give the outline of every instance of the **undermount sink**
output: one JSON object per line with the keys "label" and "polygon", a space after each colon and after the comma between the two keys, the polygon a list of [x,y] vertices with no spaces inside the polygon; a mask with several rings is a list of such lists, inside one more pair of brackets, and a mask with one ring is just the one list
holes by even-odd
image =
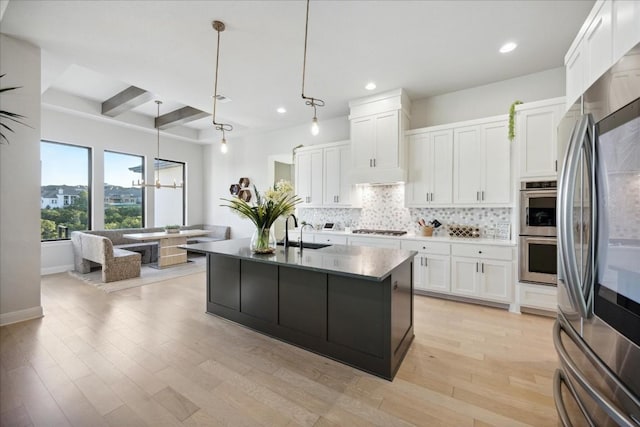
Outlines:
{"label": "undermount sink", "polygon": [[[314,249],[318,249],[328,247],[333,245],[327,244],[316,243],[308,242],[303,242],[302,245],[303,248]],[[300,247],[300,242],[294,241],[288,242],[288,246],[293,247]],[[282,242],[278,242],[277,245],[284,245],[284,243]]]}

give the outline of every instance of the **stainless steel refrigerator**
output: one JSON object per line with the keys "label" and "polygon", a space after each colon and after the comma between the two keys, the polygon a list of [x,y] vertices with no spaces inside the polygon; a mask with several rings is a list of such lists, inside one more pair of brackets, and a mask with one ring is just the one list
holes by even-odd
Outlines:
{"label": "stainless steel refrigerator", "polygon": [[558,182],[557,217],[558,241],[558,314],[553,333],[560,364],[554,379],[554,397],[560,420],[564,426],[640,426],[640,45],[637,45],[588,89],[573,107],[569,108],[559,128],[559,159],[564,158]]}

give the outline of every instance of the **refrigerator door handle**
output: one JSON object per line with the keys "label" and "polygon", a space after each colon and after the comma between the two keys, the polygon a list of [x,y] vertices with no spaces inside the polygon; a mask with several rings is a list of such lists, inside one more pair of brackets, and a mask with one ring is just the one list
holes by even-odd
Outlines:
{"label": "refrigerator door handle", "polygon": [[571,340],[578,348],[597,369],[608,377],[608,379],[615,385],[616,389],[624,393],[627,398],[640,409],[640,403],[630,390],[618,378],[610,369],[606,364],[599,359],[592,350],[588,347],[571,327],[566,325],[566,321],[560,313],[554,324],[553,335],[554,346],[560,359],[561,364],[601,408],[613,419],[621,426],[636,427],[637,425],[631,418],[606,397],[592,386],[570,357],[563,344],[560,335],[563,330]]}
{"label": "refrigerator door handle", "polygon": [[583,415],[585,420],[589,423],[589,427],[596,427],[588,415],[588,413],[579,399],[576,391],[572,384],[566,379],[564,372],[560,369],[556,369],[554,374],[553,383],[553,391],[556,408],[561,422],[564,427],[572,427],[573,425],[565,407],[564,400],[562,397],[562,384],[564,383]]}
{"label": "refrigerator door handle", "polygon": [[[581,278],[578,269],[578,262],[574,251],[575,243],[573,229],[575,185],[580,164],[580,156],[583,152],[587,157],[589,168],[592,168],[592,155],[591,150],[594,133],[593,117],[589,114],[582,117],[580,121],[573,129],[558,182],[557,202],[558,206],[557,223],[560,269],[565,280],[567,292],[572,304],[582,317],[587,318],[591,317],[591,309],[593,281],[592,276],[592,262],[587,263],[587,270],[585,275]],[[591,194],[591,201],[595,200]]]}

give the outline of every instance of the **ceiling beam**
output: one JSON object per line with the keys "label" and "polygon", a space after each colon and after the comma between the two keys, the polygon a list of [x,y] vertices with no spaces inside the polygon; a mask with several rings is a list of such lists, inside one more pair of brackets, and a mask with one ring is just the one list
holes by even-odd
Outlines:
{"label": "ceiling beam", "polygon": [[153,94],[149,92],[134,86],[131,86],[102,103],[102,114],[107,116],[114,117],[149,101],[153,98]]}
{"label": "ceiling beam", "polygon": [[155,127],[161,129],[166,129],[171,127],[181,125],[196,120],[209,116],[211,115],[208,113],[189,106],[184,107],[173,111],[160,116],[155,119]]}

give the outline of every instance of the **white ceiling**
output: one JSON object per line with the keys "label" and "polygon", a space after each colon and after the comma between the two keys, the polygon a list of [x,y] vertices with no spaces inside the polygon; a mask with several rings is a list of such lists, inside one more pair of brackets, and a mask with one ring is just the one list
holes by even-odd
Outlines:
{"label": "white ceiling", "polygon": [[[37,1],[11,0],[0,22],[0,32],[32,42],[43,49],[43,86],[102,102],[132,84],[151,92],[164,101],[161,114],[188,105],[211,113],[217,33],[210,27],[213,20],[222,20],[228,28],[221,35],[221,44],[218,92],[230,98],[233,102],[217,105],[217,120],[233,123],[239,131],[260,131],[302,124],[310,121],[313,111],[300,99],[305,9],[306,1]],[[306,94],[324,99],[327,105],[318,110],[319,121],[348,114],[348,101],[374,93],[403,87],[414,100],[562,66],[564,55],[595,0],[471,1],[336,1],[313,0],[310,7]],[[202,130],[202,143],[215,137],[209,118],[188,124]],[[497,51],[505,41],[516,41],[519,45],[517,50],[505,56]],[[150,102],[134,110],[144,115],[156,116],[156,105]],[[370,79],[378,85],[374,92],[365,91],[364,86]],[[281,105],[288,110],[283,116],[275,111]]]}

